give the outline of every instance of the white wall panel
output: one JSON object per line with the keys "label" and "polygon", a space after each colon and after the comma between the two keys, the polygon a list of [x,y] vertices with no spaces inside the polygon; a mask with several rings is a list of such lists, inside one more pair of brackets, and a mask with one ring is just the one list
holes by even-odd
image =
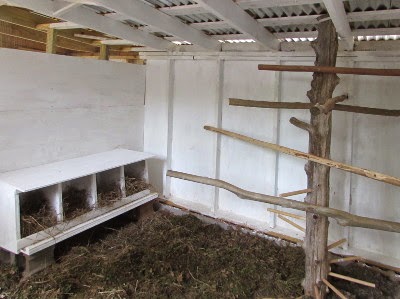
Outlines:
{"label": "white wall panel", "polygon": [[142,66],[108,62],[63,56],[6,49],[0,49],[0,125],[1,129],[0,140],[0,172],[38,165],[60,160],[87,155],[120,147],[138,150],[143,150],[144,82],[145,68]]}
{"label": "white wall panel", "polygon": [[165,174],[167,165],[168,131],[169,93],[173,83],[170,79],[170,73],[172,62],[165,60],[151,60],[147,63],[146,78],[146,93],[145,114],[144,137],[144,151],[155,154],[156,158],[148,161],[148,165],[149,179],[158,191],[161,193],[166,182]]}
{"label": "white wall panel", "polygon": [[[307,180],[304,168],[306,161],[264,149],[236,140],[222,136],[219,144],[216,133],[204,131],[203,126],[209,124],[216,126],[220,123],[222,128],[303,151],[308,152],[308,133],[290,124],[289,119],[293,117],[309,123],[310,113],[306,110],[279,110],[228,106],[228,97],[258,100],[293,102],[309,102],[307,95],[313,74],[283,72],[278,76],[273,72],[256,70],[259,63],[276,64],[277,58],[250,59],[239,57],[223,61],[222,75],[218,73],[220,61],[211,59],[197,60],[175,59],[173,92],[167,92],[166,83],[156,81],[166,77],[168,61],[151,61],[147,79],[160,87],[155,93],[160,105],[149,108],[150,113],[162,114],[160,123],[174,126],[168,137],[150,144],[164,149],[172,139],[171,169],[225,180],[242,188],[267,194],[282,193],[306,188]],[[333,111],[333,121],[331,159],[400,177],[400,166],[397,156],[400,151],[398,118],[362,115]],[[331,195],[330,206],[359,215],[399,221],[400,207],[398,199],[399,191],[396,187],[331,168]],[[268,205],[240,199],[226,191],[173,179],[171,189],[171,198],[194,210],[239,222],[244,222],[259,229],[266,229],[274,223],[272,215],[265,211]],[[400,87],[397,78],[339,75],[341,80],[333,96],[349,93],[349,100],[343,104],[395,109],[400,109],[398,98]],[[395,234],[363,229],[343,228],[331,220],[329,239],[349,238],[349,249],[362,249],[388,257],[399,258],[400,237]],[[279,64],[295,64],[313,65],[314,58],[293,57],[288,59],[280,57]],[[400,63],[382,62],[356,63],[358,67],[388,68],[400,68]],[[297,233],[296,229],[277,218],[277,231],[290,230]],[[338,59],[338,65],[351,67],[355,64],[350,58]],[[291,198],[302,201],[306,195],[299,195]],[[154,126],[148,131],[158,137]],[[168,108],[170,112],[168,121],[165,112]],[[174,103],[167,105],[167,96]],[[218,100],[223,101],[219,111]],[[157,66],[162,74],[158,76]],[[155,73],[157,79],[151,79]],[[305,213],[290,210],[299,214]]]}
{"label": "white wall panel", "polygon": [[[398,156],[400,152],[400,124],[398,118],[363,115],[355,115],[354,130],[354,138],[353,161],[354,165],[378,171],[387,174],[400,177],[400,168]],[[352,202],[351,211],[359,215],[389,220],[398,222],[400,213],[399,188],[391,185],[354,175],[352,179]],[[400,91],[400,86],[398,78],[384,77],[378,79],[371,76],[358,76],[355,81],[354,87],[357,94],[357,104],[365,106],[394,109],[400,109],[399,95]],[[362,229],[352,229],[350,246],[377,252],[400,259],[400,234]],[[384,68],[400,68],[400,63],[367,63],[363,62],[361,67]]]}
{"label": "white wall panel", "polygon": [[[216,134],[202,129],[205,124],[213,125],[217,125],[218,93],[218,87],[219,69],[217,61],[197,61],[177,60],[175,63],[175,74],[173,105],[172,159],[171,166],[173,170],[186,172],[209,177],[214,177],[216,172],[216,142],[217,138]],[[171,179],[171,196],[175,198],[185,199],[189,199],[195,203],[204,205],[211,211],[213,208],[214,202],[215,188],[208,186],[188,182],[181,180]]]}
{"label": "white wall panel", "polygon": [[[257,67],[260,61],[227,61],[224,68],[222,128],[259,139],[276,143],[277,110],[228,106],[228,98],[232,97],[255,100],[274,100],[275,76],[274,72],[257,71]],[[220,178],[247,190],[268,194],[274,194],[276,153],[247,143],[223,136],[221,146]],[[267,205],[262,203],[240,199],[235,195],[224,190],[220,190],[219,199],[219,209],[223,212],[228,212],[261,221],[268,221]]]}

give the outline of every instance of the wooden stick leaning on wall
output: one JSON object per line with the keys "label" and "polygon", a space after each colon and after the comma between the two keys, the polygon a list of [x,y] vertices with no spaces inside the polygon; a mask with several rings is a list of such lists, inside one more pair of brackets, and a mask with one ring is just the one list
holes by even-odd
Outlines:
{"label": "wooden stick leaning on wall", "polygon": [[343,299],[347,299],[347,297],[345,296],[336,288],[325,279],[323,278],[322,280],[324,284],[336,294],[339,298]]}
{"label": "wooden stick leaning on wall", "polygon": [[361,75],[384,76],[400,76],[400,69],[385,69],[363,68],[351,68],[345,67],[323,66],[315,66],[293,65],[274,65],[258,64],[258,70],[280,71],[301,72],[325,73],[334,74],[344,74]]}
{"label": "wooden stick leaning on wall", "polygon": [[190,174],[169,170],[167,172],[167,176],[171,177],[199,183],[220,188],[222,188],[235,194],[240,198],[245,199],[282,206],[283,207],[304,211],[333,218],[337,221],[339,225],[346,226],[360,227],[400,233],[400,223],[354,215],[347,212],[327,207],[323,207],[311,204],[274,196],[266,195],[241,189],[231,184],[224,181]]}
{"label": "wooden stick leaning on wall", "polygon": [[271,143],[259,140],[243,135],[229,131],[217,128],[210,126],[205,126],[204,129],[211,131],[240,140],[265,148],[271,149],[293,156],[303,159],[318,163],[333,168],[341,169],[342,170],[380,181],[397,186],[400,186],[400,178],[398,178],[384,174],[369,170],[353,166],[343,163],[320,157],[296,150]]}
{"label": "wooden stick leaning on wall", "polygon": [[341,279],[352,282],[366,286],[374,288],[377,286],[373,283],[367,282],[362,280],[356,279],[352,277],[342,275],[337,273],[331,272],[329,272],[329,276],[335,277]]}
{"label": "wooden stick leaning on wall", "polygon": [[[229,98],[229,105],[233,106],[248,107],[259,108],[282,109],[305,109],[309,110],[315,107],[315,105],[311,103],[293,102],[279,102],[263,101],[247,100],[243,99]],[[396,110],[376,108],[372,108],[368,107],[347,105],[336,104],[333,106],[333,110],[345,112],[350,112],[362,114],[399,117],[400,115],[400,110]]]}

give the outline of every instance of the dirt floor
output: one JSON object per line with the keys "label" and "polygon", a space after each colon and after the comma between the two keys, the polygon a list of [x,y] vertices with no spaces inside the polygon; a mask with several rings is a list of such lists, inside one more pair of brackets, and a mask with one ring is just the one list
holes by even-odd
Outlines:
{"label": "dirt floor", "polygon": [[[259,237],[246,234],[233,230],[224,230],[218,226],[205,224],[193,216],[184,216],[180,217],[158,212],[143,221],[132,223],[129,217],[88,232],[59,246],[57,250],[58,262],[42,272],[25,281],[19,281],[19,273],[14,267],[0,266],[0,298],[266,298],[296,298],[302,295],[301,283],[304,276],[304,254],[302,248],[289,245],[283,246]],[[377,272],[372,272],[363,266],[362,272],[348,266],[334,268],[337,273],[356,272],[359,278],[363,279],[377,283],[378,288],[373,293],[369,288],[357,287],[350,283],[331,281],[342,290],[359,291],[356,298],[395,298],[395,292],[400,290],[399,283],[391,281]]]}

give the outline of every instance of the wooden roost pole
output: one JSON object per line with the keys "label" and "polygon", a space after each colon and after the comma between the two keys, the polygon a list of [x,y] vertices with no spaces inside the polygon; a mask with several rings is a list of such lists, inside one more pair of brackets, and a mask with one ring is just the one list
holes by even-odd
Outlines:
{"label": "wooden roost pole", "polygon": [[[328,237],[328,227],[329,223],[327,217],[311,213],[307,213],[306,218],[306,234],[305,238],[306,256],[306,275],[304,286],[306,296],[314,296],[316,284],[320,292],[321,298],[325,298],[325,289],[321,283],[327,279],[329,271],[327,243]],[[330,167],[309,161],[306,165],[305,170],[307,174],[308,188],[314,190],[306,196],[305,202],[324,207],[329,206],[330,177]],[[311,44],[316,54],[315,66],[335,66],[338,48],[338,38],[335,27],[331,21],[321,22],[318,26],[318,38]],[[320,157],[327,158],[331,157],[330,156],[332,121],[331,116],[331,112],[312,115],[310,124],[312,128],[309,135],[309,153]],[[339,83],[339,78],[336,74],[318,73],[314,73],[311,88],[307,94],[312,104],[324,105],[328,99],[332,98],[333,91]]]}

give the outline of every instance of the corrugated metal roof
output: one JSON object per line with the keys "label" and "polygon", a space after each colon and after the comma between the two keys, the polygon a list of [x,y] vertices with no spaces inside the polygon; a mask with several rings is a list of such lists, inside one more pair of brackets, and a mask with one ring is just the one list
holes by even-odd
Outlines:
{"label": "corrugated metal roof", "polygon": [[[295,5],[291,6],[258,8],[246,9],[246,12],[255,19],[268,19],[303,16],[316,16],[328,14],[323,2],[306,5]],[[400,0],[351,0],[343,2],[347,13],[362,12],[381,11],[391,9],[400,9]],[[352,30],[364,29],[387,28],[400,28],[400,13],[397,19],[386,20],[360,21],[350,22],[350,26]],[[197,14],[178,15],[174,16],[186,24],[197,24],[224,21],[210,13],[195,13]],[[315,25],[309,24],[295,24],[293,25],[283,25],[266,27],[266,29],[273,33],[308,32],[317,30]],[[198,4],[192,0],[141,0],[156,8],[163,8],[192,5]],[[118,19],[132,26],[143,28],[147,31],[152,32],[156,31],[145,25],[132,20],[127,19],[122,16],[116,16],[115,13],[104,8],[90,5],[89,7],[97,11],[98,13]],[[208,35],[236,35],[242,33],[226,23],[220,22],[224,26],[212,28],[204,28],[203,31]],[[291,41],[296,40],[309,40],[310,36],[305,34],[304,39],[300,33],[295,38],[287,39]],[[157,32],[157,36],[171,36],[162,32]],[[376,39],[382,39],[382,35],[376,37]],[[393,36],[389,38],[397,39],[399,37]],[[371,36],[367,39],[374,39]]]}

